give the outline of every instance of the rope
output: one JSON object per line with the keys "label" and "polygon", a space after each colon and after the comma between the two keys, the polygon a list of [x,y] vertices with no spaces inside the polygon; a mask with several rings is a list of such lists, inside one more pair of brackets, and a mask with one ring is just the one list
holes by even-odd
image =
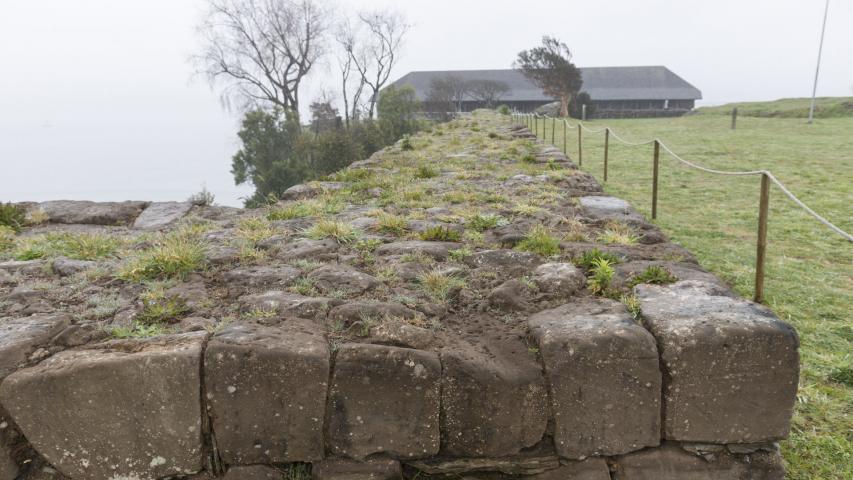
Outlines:
{"label": "rope", "polygon": [[[822,216],[817,213],[797,197],[780,181],[769,170],[735,171],[727,171],[708,168],[689,161],[684,159],[674,152],[665,144],[658,140],[661,148],[678,161],[692,168],[709,173],[730,176],[742,176],[765,175],[794,203],[815,219],[838,234],[849,242],[853,242],[853,236],[832,223]],[[629,142],[621,138],[610,128],[610,135],[627,146],[639,146],[654,143],[656,139],[643,142]],[[580,127],[590,133],[599,133],[604,132],[607,128],[595,130],[586,127],[583,122],[579,122]],[[549,118],[547,115],[541,116],[535,113],[531,115],[537,118]],[[568,128],[572,128],[567,120],[563,120]]]}
{"label": "rope", "polygon": [[760,175],[766,173],[764,170],[746,171],[725,171],[712,169],[687,161],[676,154],[665,144],[661,142],[660,144],[662,149],[669,153],[677,160],[693,168],[710,173],[722,175],[740,176],[753,175]]}
{"label": "rope", "polygon": [[629,142],[625,140],[620,137],[612,130],[610,130],[610,136],[616,139],[626,145],[631,146],[640,146],[654,143],[656,140],[652,140],[641,142]]}
{"label": "rope", "polygon": [[792,201],[803,209],[814,218],[843,237],[848,241],[853,242],[853,235],[849,234],[840,228],[833,224],[817,213],[800,200],[781,183],[770,171],[764,172],[772,182]]}

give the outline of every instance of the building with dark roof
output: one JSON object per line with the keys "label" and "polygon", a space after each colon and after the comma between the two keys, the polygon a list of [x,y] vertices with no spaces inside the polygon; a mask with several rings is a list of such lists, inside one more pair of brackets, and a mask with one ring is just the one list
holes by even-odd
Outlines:
{"label": "building with dark roof", "polygon": [[[664,66],[640,66],[636,67],[593,67],[581,68],[583,83],[582,91],[590,95],[594,116],[601,118],[674,116],[681,115],[694,108],[695,101],[702,98],[701,91]],[[556,100],[543,92],[517,69],[497,70],[424,71],[410,72],[391,84],[397,86],[409,85],[413,87],[419,100],[424,103],[425,111],[436,111],[437,105],[431,105],[431,88],[435,80],[450,77],[464,82],[487,81],[498,82],[506,86],[506,93],[501,93],[496,103],[505,104],[517,111],[528,112]],[[456,104],[456,110],[469,111],[487,106],[484,101],[469,93],[464,93]]]}

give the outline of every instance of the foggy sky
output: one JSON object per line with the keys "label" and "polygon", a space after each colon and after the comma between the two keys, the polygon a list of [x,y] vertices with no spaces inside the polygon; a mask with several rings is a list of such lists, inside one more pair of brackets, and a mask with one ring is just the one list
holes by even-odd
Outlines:
{"label": "foggy sky", "polygon": [[[143,199],[182,199],[206,183],[222,203],[236,205],[252,188],[235,188],[230,173],[230,158],[237,149],[238,115],[222,110],[217,94],[201,79],[193,79],[188,57],[197,50],[194,27],[202,10],[202,0],[0,0],[0,201],[74,198],[102,200]],[[483,0],[412,0],[404,2],[353,0],[337,2],[341,10],[353,12],[362,7],[392,5],[403,11],[414,25],[407,39],[403,56],[391,78],[397,78],[412,70],[508,68],[518,51],[536,45],[543,34],[556,36],[571,46],[577,66],[665,65],[703,91],[704,103],[810,96],[823,11],[823,0],[672,0],[615,0],[599,2],[567,0],[530,2]],[[818,92],[821,96],[853,96],[853,1],[832,0]],[[329,63],[316,69],[299,100],[306,106],[321,88],[337,88],[336,65]]]}

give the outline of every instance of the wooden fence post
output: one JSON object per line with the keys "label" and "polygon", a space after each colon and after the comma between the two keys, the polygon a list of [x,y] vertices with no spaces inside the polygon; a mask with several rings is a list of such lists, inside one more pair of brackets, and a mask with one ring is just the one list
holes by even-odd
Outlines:
{"label": "wooden fence post", "polygon": [[658,190],[659,166],[660,141],[656,140],[654,142],[653,171],[652,200],[652,219],[657,219]]}
{"label": "wooden fence post", "polygon": [[587,119],[587,106],[586,104],[582,104],[582,112],[581,119],[582,121],[586,121]]}
{"label": "wooden fence post", "polygon": [[579,123],[577,128],[578,132],[578,166],[582,168],[582,128],[580,123]]}
{"label": "wooden fence post", "polygon": [[603,178],[605,182],[608,180],[608,164],[609,144],[609,140],[610,132],[609,127],[605,127],[605,132],[604,157],[603,174]]}
{"label": "wooden fence post", "polygon": [[552,127],[551,144],[554,145],[555,143],[555,139],[556,121],[556,117],[553,117],[552,120]]}
{"label": "wooden fence post", "polygon": [[767,174],[763,173],[761,179],[761,186],[759,206],[758,233],[757,245],[755,287],[754,298],[755,302],[761,303],[764,298],[764,287],[765,265],[767,238],[767,230],[769,199],[770,178]]}
{"label": "wooden fence post", "polygon": [[736,129],[736,123],[738,111],[737,107],[732,108],[731,121],[731,128],[732,130]]}

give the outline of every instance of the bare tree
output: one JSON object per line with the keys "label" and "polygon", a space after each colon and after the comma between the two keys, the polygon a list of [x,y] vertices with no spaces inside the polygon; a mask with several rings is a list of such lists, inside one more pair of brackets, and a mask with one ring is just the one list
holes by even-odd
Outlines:
{"label": "bare tree", "polygon": [[356,63],[355,59],[359,59],[362,64],[368,64],[356,34],[349,19],[345,19],[338,25],[335,35],[335,39],[342,51],[338,58],[338,63],[341,74],[341,87],[346,125],[349,126],[351,119],[357,120],[360,116],[362,95],[365,85],[365,78],[361,75],[356,76],[356,87],[350,97],[350,86]]}
{"label": "bare tree", "polygon": [[493,108],[501,99],[505,95],[511,90],[505,82],[500,81],[483,79],[484,80],[472,80],[468,82],[467,89],[469,94],[473,99],[484,103],[486,107]]}
{"label": "bare tree", "polygon": [[368,117],[373,118],[380,89],[386,84],[397,61],[404,37],[410,27],[403,15],[397,12],[384,10],[359,13],[360,21],[367,31],[362,40],[363,44],[359,46],[354,40],[348,50],[354,65],[360,76],[362,81],[369,89],[370,96],[367,102]]}
{"label": "bare tree", "polygon": [[458,76],[448,74],[433,78],[430,82],[430,88],[427,94],[426,102],[428,109],[438,113],[446,113],[456,111],[461,111],[463,101],[468,92],[468,82]]}
{"label": "bare tree", "polygon": [[204,74],[212,84],[224,84],[223,99],[229,104],[234,100],[240,102],[242,108],[251,108],[264,105],[278,107],[298,115],[300,83],[324,53],[324,41],[328,28],[326,10],[315,0],[206,0],[209,10],[199,29],[205,41],[203,51],[194,58],[198,73]]}

